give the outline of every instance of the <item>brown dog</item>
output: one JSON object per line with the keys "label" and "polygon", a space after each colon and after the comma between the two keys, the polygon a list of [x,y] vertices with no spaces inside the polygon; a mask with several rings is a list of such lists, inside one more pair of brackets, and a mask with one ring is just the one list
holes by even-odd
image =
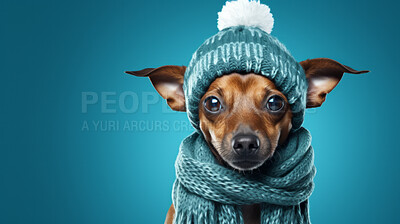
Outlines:
{"label": "brown dog", "polygon": [[[200,101],[199,110],[200,128],[212,152],[221,165],[243,172],[258,169],[262,170],[267,160],[273,156],[278,145],[285,142],[291,129],[292,112],[286,98],[267,77],[252,73],[246,74],[233,73],[224,75],[214,80]],[[300,62],[305,72],[308,83],[307,102],[307,108],[318,107],[325,101],[326,95],[334,89],[341,79],[344,73],[361,74],[369,71],[357,71],[328,58],[319,58]],[[164,66],[154,69],[149,68],[139,71],[126,72],[136,76],[149,77],[155,88],[173,110],[180,111],[185,111],[185,99],[182,87],[185,70],[185,66]],[[243,219],[246,224],[260,223],[260,209],[258,204],[242,206]],[[172,223],[175,211],[172,204],[166,218],[165,223]]]}

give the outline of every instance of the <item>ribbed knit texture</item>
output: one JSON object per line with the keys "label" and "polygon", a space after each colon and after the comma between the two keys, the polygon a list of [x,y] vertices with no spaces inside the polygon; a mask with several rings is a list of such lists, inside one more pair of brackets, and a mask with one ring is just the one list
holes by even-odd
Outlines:
{"label": "ribbed knit texture", "polygon": [[188,117],[194,127],[199,131],[198,106],[201,98],[215,79],[225,74],[235,73],[254,73],[263,75],[273,81],[279,90],[287,97],[293,114],[292,122],[294,131],[301,127],[303,119],[306,102],[307,83],[304,72],[301,66],[291,55],[284,45],[279,42],[276,38],[258,28],[254,27],[237,26],[224,29],[205,41],[197,50],[194,54],[185,72],[183,89],[184,88]]}
{"label": "ribbed knit texture", "polygon": [[240,224],[244,222],[241,214],[240,205],[247,204],[261,203],[261,224],[310,223],[308,211],[308,199],[313,189],[313,178],[316,172],[313,162],[313,149],[311,145],[311,136],[307,129],[302,128],[290,134],[288,142],[278,148],[268,167],[267,172],[259,173],[255,172],[250,175],[241,174],[234,170],[219,165],[201,134],[196,131],[182,142],[175,165],[177,178],[174,184],[172,197],[176,213],[174,224],[200,224],[204,223],[213,224]]}

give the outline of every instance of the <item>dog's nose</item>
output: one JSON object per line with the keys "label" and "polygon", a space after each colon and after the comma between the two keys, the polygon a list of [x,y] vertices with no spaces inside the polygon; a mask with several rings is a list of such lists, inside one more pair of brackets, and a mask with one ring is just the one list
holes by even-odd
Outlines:
{"label": "dog's nose", "polygon": [[232,143],[232,147],[233,149],[238,155],[243,156],[247,156],[253,154],[259,149],[260,143],[260,142],[257,136],[250,134],[245,134],[243,135],[238,135],[233,138]]}

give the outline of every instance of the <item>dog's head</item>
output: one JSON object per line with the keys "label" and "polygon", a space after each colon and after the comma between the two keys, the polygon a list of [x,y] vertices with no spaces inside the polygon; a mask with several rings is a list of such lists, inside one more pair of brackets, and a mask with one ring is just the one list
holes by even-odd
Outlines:
{"label": "dog's head", "polygon": [[[285,143],[291,129],[292,112],[286,96],[279,91],[273,82],[264,76],[252,73],[245,74],[231,73],[215,79],[201,99],[198,107],[199,111],[200,128],[213,153],[220,162],[240,171],[257,169],[267,160],[273,156],[278,145]],[[325,58],[320,58],[300,62],[305,72],[308,84],[307,97],[307,108],[318,107],[325,101],[326,95],[334,89],[341,79],[344,73],[361,74],[369,71],[357,71],[336,61]],[[172,109],[178,111],[186,111],[185,98],[183,88],[184,76],[186,67],[169,65],[156,68],[150,68],[139,71],[131,71],[126,73],[137,76],[148,77],[157,91],[167,102]]]}

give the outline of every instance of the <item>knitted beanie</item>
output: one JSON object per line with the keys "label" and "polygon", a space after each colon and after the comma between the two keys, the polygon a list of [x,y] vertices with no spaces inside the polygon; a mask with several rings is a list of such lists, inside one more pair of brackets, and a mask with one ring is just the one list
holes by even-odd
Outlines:
{"label": "knitted beanie", "polygon": [[238,73],[242,74],[253,73],[265,76],[273,82],[279,91],[281,91],[286,97],[293,113],[292,122],[292,130],[296,130],[301,127],[303,120],[306,103],[307,84],[304,71],[300,64],[295,60],[283,44],[279,42],[276,38],[270,35],[274,21],[271,13],[269,7],[257,1],[247,0],[236,0],[238,1],[227,2],[222,11],[218,13],[218,26],[219,32],[205,41],[194,53],[185,73],[183,86],[186,102],[186,110],[191,124],[199,131],[199,123],[198,108],[200,100],[214,80],[220,76],[232,73]]}

